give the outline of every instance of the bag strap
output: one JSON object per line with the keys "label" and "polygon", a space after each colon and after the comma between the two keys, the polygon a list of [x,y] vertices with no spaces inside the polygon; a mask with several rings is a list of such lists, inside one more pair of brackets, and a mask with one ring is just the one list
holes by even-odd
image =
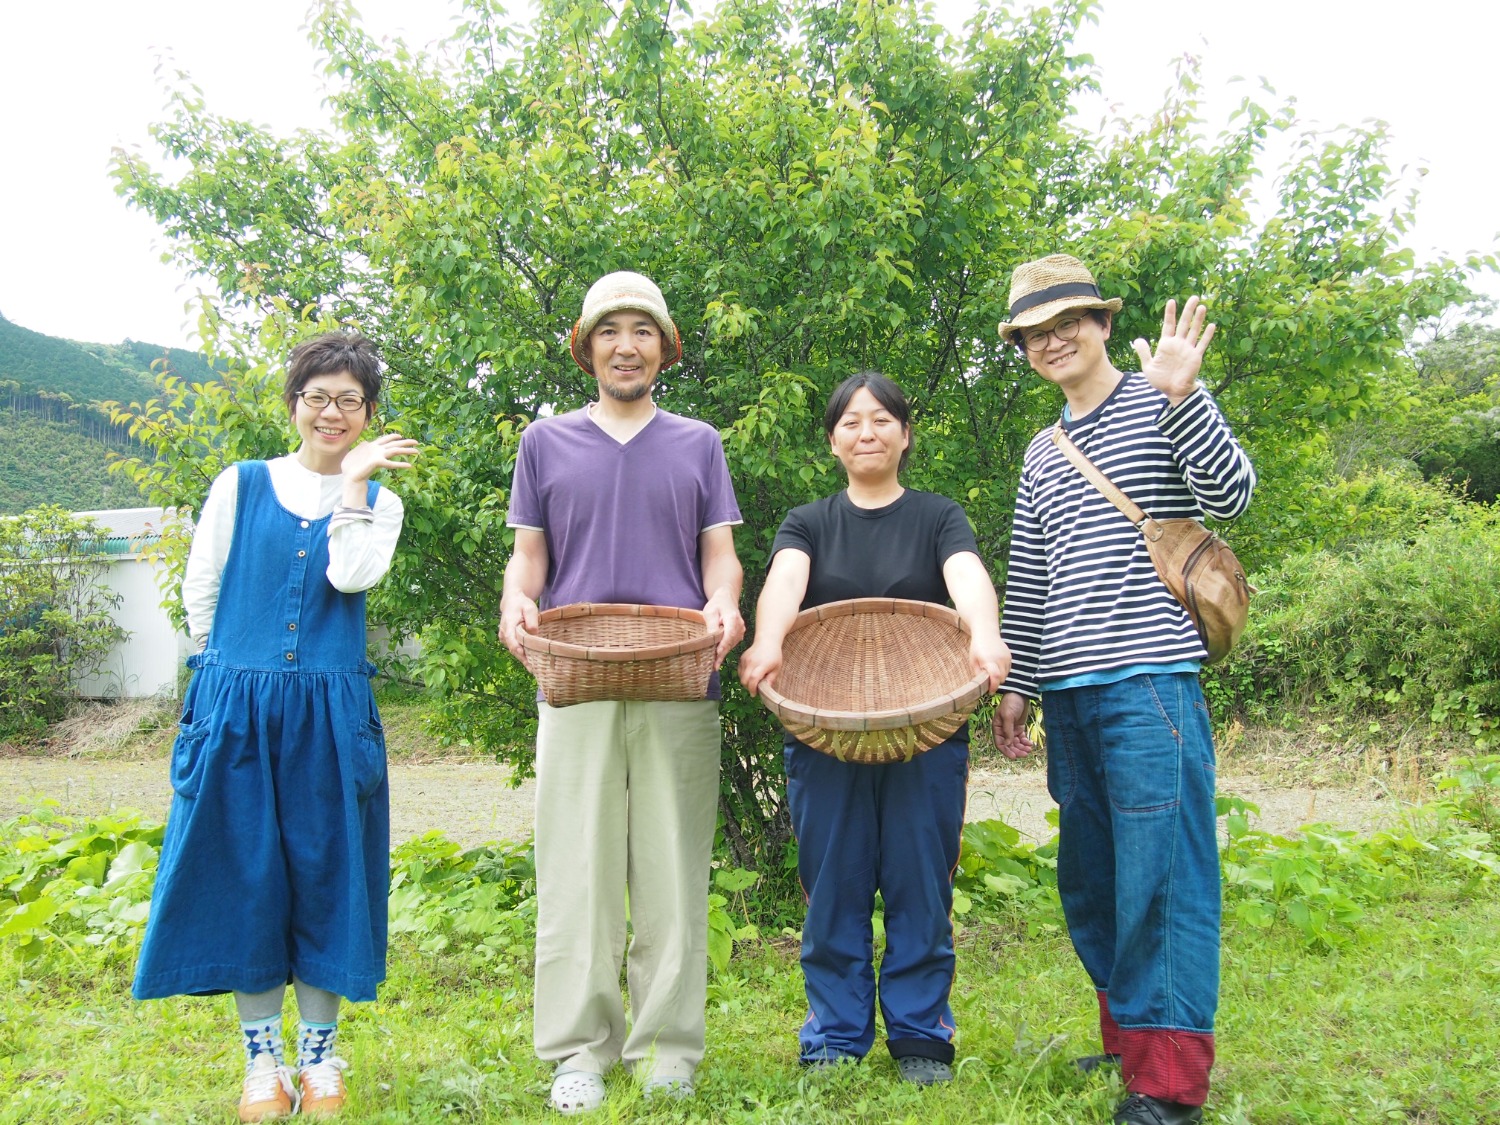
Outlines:
{"label": "bag strap", "polygon": [[1052,441],[1069,462],[1102,494],[1113,503],[1148,540],[1155,541],[1163,534],[1161,527],[1099,470],[1078,448],[1067,435],[1060,423],[1052,429]]}

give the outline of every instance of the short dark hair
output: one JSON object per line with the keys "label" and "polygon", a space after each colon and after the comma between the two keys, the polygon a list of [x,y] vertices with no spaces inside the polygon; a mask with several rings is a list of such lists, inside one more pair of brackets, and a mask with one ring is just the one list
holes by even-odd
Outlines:
{"label": "short dark hair", "polygon": [[359,383],[366,402],[366,418],[372,417],[382,384],[381,362],[374,343],[359,333],[337,331],[322,334],[302,342],[293,349],[288,363],[283,396],[289,412],[295,413],[297,395],[310,379],[322,375],[348,373]]}
{"label": "short dark hair", "polygon": [[831,394],[825,409],[825,435],[831,439],[840,420],[848,409],[849,402],[860,389],[868,389],[880,404],[900,423],[908,438],[907,447],[902,453],[897,471],[905,470],[913,445],[909,423],[910,409],[907,399],[898,384],[877,371],[866,370],[849,377],[839,384]]}
{"label": "short dark hair", "polygon": [[[1110,328],[1113,314],[1107,309],[1090,308],[1077,311],[1096,321],[1102,329],[1106,330]],[[1015,329],[1010,335],[1010,340],[1014,346],[1024,351],[1024,345],[1023,338],[1025,329]]]}

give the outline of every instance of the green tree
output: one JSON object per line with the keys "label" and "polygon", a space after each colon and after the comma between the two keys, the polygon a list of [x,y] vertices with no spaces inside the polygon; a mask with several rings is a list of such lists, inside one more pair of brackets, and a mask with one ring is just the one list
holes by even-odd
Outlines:
{"label": "green tree", "polygon": [[73,684],[98,669],[112,646],[125,636],[110,613],[120,600],[100,584],[108,559],[103,550],[104,533],[91,520],[75,518],[58,506],[42,506],[0,521],[0,737],[35,732],[62,717],[73,698]]}
{"label": "green tree", "polygon": [[[1283,177],[1275,217],[1257,222],[1248,196],[1267,133],[1294,127],[1290,114],[1247,105],[1229,132],[1203,139],[1190,86],[1158,117],[1101,140],[1065,124],[1073,95],[1092,78],[1070,43],[1093,0],[1072,0],[1022,15],[984,5],[961,34],[949,34],[912,0],[726,0],[701,19],[671,0],[544,0],[531,28],[505,27],[499,2],[473,0],[440,59],[374,43],[342,6],[326,5],[312,21],[333,81],[331,133],[280,138],[210,113],[198,92],[182,84],[156,140],[188,170],[170,180],[136,153],[117,157],[120,191],[164,225],[182,262],[217,280],[228,317],[276,324],[284,337],[322,316],[356,323],[380,342],[393,374],[386,423],[424,439],[429,450],[400,482],[409,515],[394,570],[371,613],[424,641],[418,673],[440,697],[443,727],[526,765],[532,717],[530,681],[493,636],[500,580],[511,538],[502,523],[518,431],[542,409],[579,406],[594,390],[567,354],[568,331],[589,283],[610,269],[640,269],[661,283],[684,335],[685,360],[662,378],[661,402],[720,427],[747,522],[737,536],[752,605],[774,531],[787,508],[841,487],[817,420],[825,394],[849,372],[879,366],[913,396],[919,452],[907,482],[963,501],[987,557],[1001,568],[1020,456],[1032,433],[1058,413],[1058,398],[997,335],[1013,264],[1063,245],[1078,246],[1099,265],[1102,283],[1130,298],[1114,340],[1122,365],[1132,365],[1129,338],[1153,332],[1165,295],[1208,294],[1227,333],[1207,376],[1257,450],[1296,445],[1350,404],[1401,343],[1401,317],[1436,313],[1461,289],[1451,263],[1417,269],[1394,248],[1379,131],[1356,131],[1310,145]],[[740,862],[774,854],[787,839],[776,726],[739,691],[728,668],[723,813],[726,837]],[[1270,520],[1253,549],[1270,553],[1286,530]],[[163,452],[162,489],[191,444]]]}
{"label": "green tree", "polygon": [[49,421],[21,411],[7,413],[0,407],[0,516],[18,514],[41,504],[56,504],[74,511],[137,506],[143,501],[130,480],[111,478],[106,468],[111,453],[123,449],[125,442],[106,443],[67,423]]}
{"label": "green tree", "polygon": [[1463,489],[1472,500],[1492,503],[1500,494],[1500,330],[1482,319],[1494,313],[1493,302],[1484,301],[1464,310],[1462,319],[1441,318],[1432,324],[1412,354],[1413,379],[1412,408],[1397,431],[1408,434],[1409,457],[1428,479],[1441,478]]}

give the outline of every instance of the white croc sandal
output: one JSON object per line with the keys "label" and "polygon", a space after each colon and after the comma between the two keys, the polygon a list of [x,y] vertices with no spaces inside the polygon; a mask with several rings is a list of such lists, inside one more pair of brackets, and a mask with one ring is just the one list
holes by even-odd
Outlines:
{"label": "white croc sandal", "polygon": [[654,1097],[659,1096],[674,1099],[687,1099],[695,1096],[695,1088],[692,1078],[657,1076],[647,1081],[642,1088],[645,1097]]}
{"label": "white croc sandal", "polygon": [[602,1075],[580,1070],[559,1070],[554,1074],[549,1100],[552,1108],[563,1115],[573,1115],[596,1110],[603,1105],[607,1093]]}

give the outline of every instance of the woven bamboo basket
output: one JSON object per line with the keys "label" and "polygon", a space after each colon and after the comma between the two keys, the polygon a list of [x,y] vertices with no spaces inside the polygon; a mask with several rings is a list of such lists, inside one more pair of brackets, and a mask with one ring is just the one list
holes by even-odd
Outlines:
{"label": "woven bamboo basket", "polygon": [[719,637],[707,631],[703,613],[685,608],[627,604],[577,603],[545,610],[538,617],[538,632],[520,635],[529,670],[536,676],[547,704],[558,707],[599,700],[691,701],[705,699]]}
{"label": "woven bamboo basket", "polygon": [[782,663],[773,687],[761,685],[760,698],[795,738],[811,747],[848,762],[878,764],[905,761],[951,737],[968,718],[987,687],[986,677],[974,673],[969,663],[969,632],[955,611],[933,603],[889,598],[861,598],[830,603],[800,612],[783,643]]}

